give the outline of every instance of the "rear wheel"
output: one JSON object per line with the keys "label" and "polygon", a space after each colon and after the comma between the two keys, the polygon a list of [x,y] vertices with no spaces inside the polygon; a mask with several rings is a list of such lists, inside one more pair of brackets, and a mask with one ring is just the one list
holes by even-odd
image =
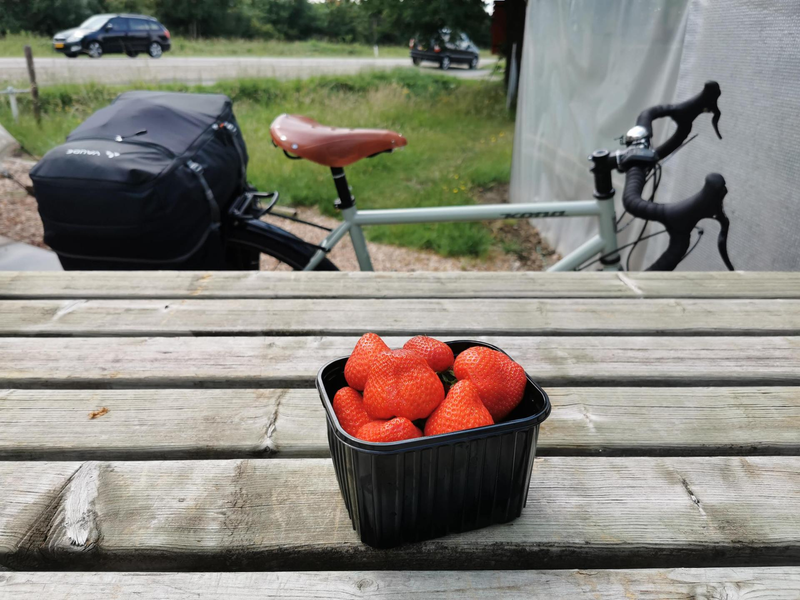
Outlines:
{"label": "rear wheel", "polygon": [[450,68],[451,62],[450,57],[448,56],[443,56],[440,62],[440,68],[443,70],[447,70]]}
{"label": "rear wheel", "polygon": [[[307,242],[287,231],[269,223],[255,219],[246,219],[238,222],[227,231],[226,239],[230,247],[240,247],[253,249],[270,258],[259,262],[265,270],[303,270],[318,249],[312,244]],[[337,266],[325,257],[313,270],[318,271],[338,271]]]}
{"label": "rear wheel", "polygon": [[421,59],[417,57],[413,57],[415,58],[412,58],[412,62],[415,66],[419,66],[421,63]]}
{"label": "rear wheel", "polygon": [[163,52],[162,46],[157,42],[152,42],[148,48],[148,53],[150,57],[156,59],[161,57]]}
{"label": "rear wheel", "polygon": [[87,49],[88,53],[91,58],[98,58],[102,57],[103,53],[103,49],[101,44],[97,41],[93,41],[88,45]]}

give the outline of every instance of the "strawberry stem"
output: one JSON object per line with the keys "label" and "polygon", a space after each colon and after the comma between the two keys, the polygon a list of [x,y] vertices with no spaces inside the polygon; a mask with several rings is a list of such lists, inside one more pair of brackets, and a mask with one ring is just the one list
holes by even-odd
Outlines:
{"label": "strawberry stem", "polygon": [[448,369],[445,371],[443,371],[438,374],[441,381],[445,389],[446,394],[452,386],[457,382],[457,380],[454,374],[453,369]]}

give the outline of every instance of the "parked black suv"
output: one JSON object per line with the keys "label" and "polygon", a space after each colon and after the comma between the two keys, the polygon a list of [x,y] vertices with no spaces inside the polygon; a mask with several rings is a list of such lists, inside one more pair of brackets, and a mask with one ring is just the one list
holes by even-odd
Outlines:
{"label": "parked black suv", "polygon": [[98,58],[107,53],[124,53],[131,57],[135,57],[141,52],[146,52],[153,58],[159,58],[164,51],[170,50],[170,32],[154,18],[142,15],[130,14],[103,14],[90,17],[78,27],[57,33],[53,39],[54,50],[63,53],[71,59],[84,52],[93,58]]}
{"label": "parked black suv", "polygon": [[414,65],[418,65],[423,61],[437,62],[442,70],[448,70],[452,64],[466,64],[471,69],[475,69],[479,61],[479,51],[476,45],[463,33],[454,35],[447,29],[443,29],[434,38],[427,42],[418,36],[409,41],[410,55]]}

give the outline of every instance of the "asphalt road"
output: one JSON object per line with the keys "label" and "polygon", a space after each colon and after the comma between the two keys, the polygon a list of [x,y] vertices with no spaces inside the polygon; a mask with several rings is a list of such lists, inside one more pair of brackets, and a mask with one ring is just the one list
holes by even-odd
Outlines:
{"label": "asphalt road", "polygon": [[[163,57],[157,60],[142,56],[133,59],[114,55],[96,59],[85,57],[70,59],[63,56],[54,56],[35,58],[35,67],[38,84],[77,82],[128,83],[143,81],[202,83],[212,83],[221,79],[245,77],[273,77],[281,79],[303,78],[326,74],[351,74],[367,70],[386,69],[412,66],[409,58],[320,58],[248,57]],[[470,70],[459,65],[443,72],[433,64],[424,63],[420,68],[425,72],[442,73],[465,78],[480,78],[489,76],[495,61],[494,57],[482,60],[478,70]],[[27,81],[27,71],[24,58],[0,58],[0,81],[19,82]]]}

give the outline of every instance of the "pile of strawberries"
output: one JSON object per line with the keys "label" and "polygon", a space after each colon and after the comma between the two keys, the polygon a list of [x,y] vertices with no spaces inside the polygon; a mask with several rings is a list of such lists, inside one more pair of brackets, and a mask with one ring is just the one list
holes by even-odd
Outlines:
{"label": "pile of strawberries", "polygon": [[333,401],[333,408],[342,428],[351,435],[369,442],[390,442],[422,437],[436,435],[495,424],[507,416],[522,400],[526,384],[524,369],[503,353],[481,346],[474,346],[462,352],[455,361],[452,350],[444,342],[425,336],[417,336],[409,340],[402,349],[391,350],[377,334],[367,333],[358,341],[345,366],[344,374],[348,385],[337,392]]}

